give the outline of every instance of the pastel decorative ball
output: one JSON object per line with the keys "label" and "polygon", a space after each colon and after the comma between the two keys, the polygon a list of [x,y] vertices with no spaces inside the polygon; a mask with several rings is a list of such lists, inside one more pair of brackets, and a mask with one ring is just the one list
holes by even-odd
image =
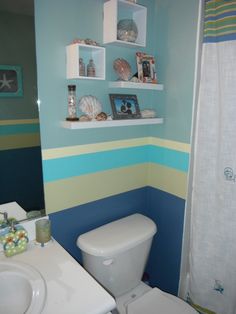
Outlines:
{"label": "pastel decorative ball", "polygon": [[128,42],[135,42],[138,36],[138,29],[136,24],[133,19],[123,19],[119,21],[117,27],[117,39],[120,40]]}
{"label": "pastel decorative ball", "polygon": [[115,71],[118,76],[118,78],[122,80],[127,81],[129,80],[132,74],[131,70],[131,66],[130,65],[125,59],[119,58],[113,61],[113,67]]}
{"label": "pastel decorative ball", "polygon": [[79,101],[79,107],[81,111],[85,114],[91,119],[95,119],[95,118],[102,110],[102,106],[101,104],[95,96],[87,95],[85,96],[83,96]]}

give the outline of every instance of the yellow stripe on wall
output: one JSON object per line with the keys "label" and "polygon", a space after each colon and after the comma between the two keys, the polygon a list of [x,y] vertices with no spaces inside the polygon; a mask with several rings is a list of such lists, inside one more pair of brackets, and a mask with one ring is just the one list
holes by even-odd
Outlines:
{"label": "yellow stripe on wall", "polygon": [[47,214],[87,203],[136,189],[147,186],[147,164],[143,164],[134,166],[116,169],[106,171],[67,179],[47,183],[44,185],[45,193],[45,201],[47,205]]}
{"label": "yellow stripe on wall", "polygon": [[147,138],[138,138],[136,139],[124,140],[105,142],[99,143],[73,146],[58,148],[43,150],[42,152],[43,160],[72,156],[84,154],[93,153],[110,150],[122,148],[139,146],[148,144],[147,143]]}
{"label": "yellow stripe on wall", "polygon": [[185,199],[187,194],[187,173],[163,166],[156,164],[151,163],[149,164],[148,165],[148,185],[155,188],[174,195],[183,199]]}
{"label": "yellow stripe on wall", "polygon": [[38,118],[36,119],[23,119],[7,120],[0,120],[0,125],[11,125],[26,124],[35,124],[39,123],[39,119]]}
{"label": "yellow stripe on wall", "polygon": [[163,147],[174,150],[183,152],[190,153],[191,149],[190,144],[168,140],[154,137],[149,137],[148,139],[148,143],[152,145]]}
{"label": "yellow stripe on wall", "polygon": [[232,8],[226,9],[227,10],[222,10],[217,13],[216,12],[215,14],[216,10],[215,8],[210,10],[214,12],[215,13],[206,14],[205,13],[205,17],[204,15],[205,19],[211,17],[216,17],[225,13],[232,12]]}
{"label": "yellow stripe on wall", "polygon": [[47,206],[47,214],[51,213],[102,199],[104,198],[147,186],[155,188],[174,195],[185,200],[187,191],[187,173],[182,172],[174,169],[150,163],[151,164],[143,164],[100,172],[56,181],[47,183],[44,185],[45,191],[45,199]]}
{"label": "yellow stripe on wall", "polygon": [[42,154],[43,160],[47,160],[57,158],[82,155],[83,154],[93,153],[110,150],[123,148],[127,148],[146,145],[151,144],[149,145],[154,145],[164,147],[175,150],[190,153],[190,144],[161,139],[153,137],[146,137],[134,139],[124,140],[105,142],[93,144],[81,145],[65,147],[49,149],[42,150]]}
{"label": "yellow stripe on wall", "polygon": [[0,150],[19,149],[24,148],[35,147],[40,146],[40,137],[39,133],[31,133],[27,134],[15,135],[10,135],[2,137],[0,137]]}

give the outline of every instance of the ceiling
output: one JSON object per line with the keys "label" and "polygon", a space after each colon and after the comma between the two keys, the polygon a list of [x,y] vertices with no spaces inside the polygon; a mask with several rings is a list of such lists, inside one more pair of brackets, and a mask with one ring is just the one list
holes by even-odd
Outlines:
{"label": "ceiling", "polygon": [[12,13],[27,15],[33,16],[34,14],[34,0],[0,0],[0,11],[6,11]]}

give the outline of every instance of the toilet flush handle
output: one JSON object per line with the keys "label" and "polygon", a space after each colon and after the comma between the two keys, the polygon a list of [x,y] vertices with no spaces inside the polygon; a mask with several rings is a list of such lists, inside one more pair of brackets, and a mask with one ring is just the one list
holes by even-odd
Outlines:
{"label": "toilet flush handle", "polygon": [[108,266],[112,265],[114,261],[113,259],[108,259],[103,261],[103,265]]}

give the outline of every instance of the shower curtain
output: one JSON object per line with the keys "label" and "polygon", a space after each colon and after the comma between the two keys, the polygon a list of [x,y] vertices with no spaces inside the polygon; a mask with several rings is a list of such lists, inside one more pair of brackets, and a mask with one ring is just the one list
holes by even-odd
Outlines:
{"label": "shower curtain", "polygon": [[188,301],[201,313],[236,314],[236,1],[224,0],[205,0],[204,33],[199,92],[196,122],[193,175],[191,217]]}

